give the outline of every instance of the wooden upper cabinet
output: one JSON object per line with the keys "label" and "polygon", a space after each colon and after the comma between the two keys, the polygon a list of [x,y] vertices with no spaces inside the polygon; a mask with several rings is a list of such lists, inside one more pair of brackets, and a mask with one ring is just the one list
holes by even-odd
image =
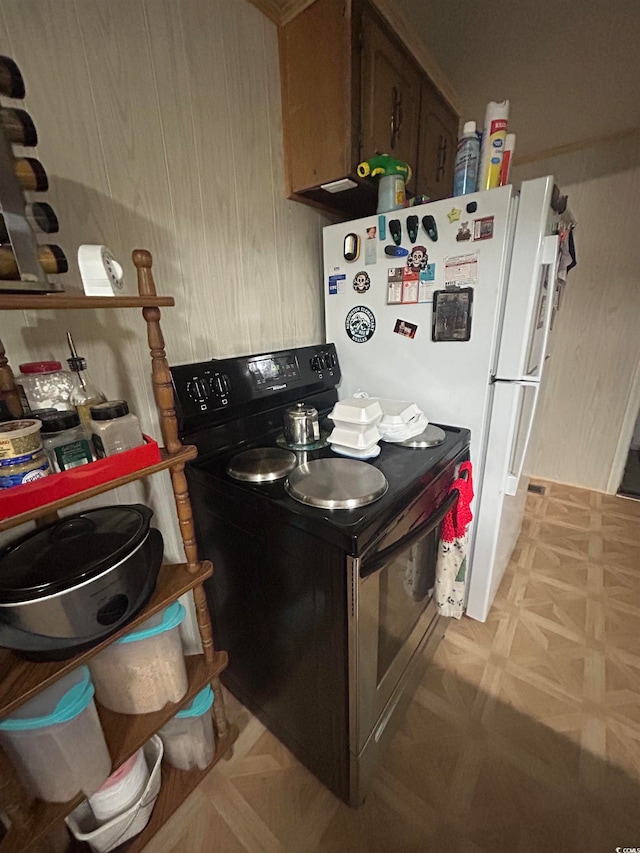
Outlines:
{"label": "wooden upper cabinet", "polygon": [[[362,80],[361,93],[361,118],[360,155],[363,160],[378,154],[388,154],[409,164],[415,174],[417,162],[421,80],[420,70],[414,61],[397,44],[383,23],[366,8],[362,18],[361,57]],[[407,188],[411,191],[416,184],[413,177]]]}
{"label": "wooden upper cabinet", "polygon": [[444,101],[433,85],[428,81],[423,81],[421,93],[419,136],[419,151],[416,174],[416,194],[427,195],[432,201],[452,195],[454,170],[457,142],[458,117]]}
{"label": "wooden upper cabinet", "polygon": [[[454,155],[457,117],[438,94],[441,110],[434,112],[442,126],[438,131],[430,112],[426,121],[421,120],[426,85],[430,94],[437,91],[412,57],[368,0],[316,0],[311,5],[279,29],[285,167],[288,197],[332,210],[350,218],[369,215],[375,212],[377,203],[377,180],[359,178],[356,171],[358,163],[379,153],[385,153],[411,164],[414,176],[408,186],[409,192],[424,193],[422,185],[431,187],[430,197],[443,197],[451,193],[452,179],[448,180],[449,158]],[[438,181],[432,179],[432,154],[422,154],[420,147],[437,148],[443,128],[453,133],[453,149],[447,148],[446,166],[438,172]],[[353,183],[352,188],[333,193],[321,186],[345,180]]]}

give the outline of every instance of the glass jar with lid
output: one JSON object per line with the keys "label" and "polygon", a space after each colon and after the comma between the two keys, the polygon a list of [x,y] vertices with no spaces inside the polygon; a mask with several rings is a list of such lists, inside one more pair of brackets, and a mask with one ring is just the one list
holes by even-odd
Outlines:
{"label": "glass jar with lid", "polygon": [[56,472],[68,470],[93,461],[91,447],[86,435],[85,429],[81,424],[79,415],[74,411],[42,413],[38,416],[42,423],[41,432],[44,449],[49,459],[52,469]]}
{"label": "glass jar with lid", "polygon": [[43,361],[20,364],[20,382],[31,410],[37,409],[52,408],[60,411],[73,409],[69,399],[75,384],[71,373],[62,369],[62,364],[58,361]]}

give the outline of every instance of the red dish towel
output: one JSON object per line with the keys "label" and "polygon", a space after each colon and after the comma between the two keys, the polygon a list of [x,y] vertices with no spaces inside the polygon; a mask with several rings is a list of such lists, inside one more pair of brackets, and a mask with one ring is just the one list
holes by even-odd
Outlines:
{"label": "red dish towel", "polygon": [[[443,520],[441,530],[441,538],[447,542],[452,542],[466,533],[469,524],[473,517],[470,505],[474,496],[472,476],[472,462],[463,462],[459,467],[458,477],[450,487],[450,492],[456,488],[459,492],[459,498],[455,505],[447,514]],[[466,471],[467,479],[462,476]]]}
{"label": "red dish towel", "polygon": [[442,615],[459,619],[463,615],[465,598],[468,534],[468,527],[472,519],[471,502],[473,498],[472,468],[471,461],[460,464],[457,478],[451,486],[450,492],[455,489],[459,492],[458,500],[443,520],[441,527],[441,538],[436,567],[435,599],[438,611]]}

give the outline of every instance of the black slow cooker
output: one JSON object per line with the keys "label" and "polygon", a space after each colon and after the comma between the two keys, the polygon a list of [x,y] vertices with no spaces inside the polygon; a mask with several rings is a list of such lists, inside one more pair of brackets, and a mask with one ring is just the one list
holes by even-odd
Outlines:
{"label": "black slow cooker", "polygon": [[154,591],[163,554],[163,540],[159,530],[149,527],[153,512],[147,506],[136,504],[103,507],[67,516],[50,525],[30,533],[0,551],[0,644],[36,660],[58,660],[67,658],[89,647],[127,624],[147,602]]}

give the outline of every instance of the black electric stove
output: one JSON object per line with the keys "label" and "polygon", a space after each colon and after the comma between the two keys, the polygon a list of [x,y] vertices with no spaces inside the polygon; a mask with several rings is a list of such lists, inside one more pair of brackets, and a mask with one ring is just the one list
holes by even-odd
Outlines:
{"label": "black electric stove", "polygon": [[[303,504],[286,493],[285,479],[258,484],[233,478],[226,470],[235,455],[252,448],[282,448],[285,408],[301,401],[319,410],[321,433],[329,433],[333,424],[327,417],[338,398],[340,370],[334,345],[329,344],[171,367],[182,440],[198,447],[199,457],[186,465],[199,554],[214,563],[214,576],[204,585],[212,614],[215,644],[229,652],[229,665],[221,680],[299,759],[342,799],[353,804],[353,737],[350,733],[354,689],[349,634],[357,620],[352,607],[353,570],[415,529],[446,502],[458,463],[468,457],[469,430],[444,425],[445,441],[436,447],[415,449],[380,441],[380,455],[366,462],[382,472],[389,486],[381,498],[357,509],[324,509]],[[319,459],[342,459],[329,446],[295,452],[299,464]]]}

